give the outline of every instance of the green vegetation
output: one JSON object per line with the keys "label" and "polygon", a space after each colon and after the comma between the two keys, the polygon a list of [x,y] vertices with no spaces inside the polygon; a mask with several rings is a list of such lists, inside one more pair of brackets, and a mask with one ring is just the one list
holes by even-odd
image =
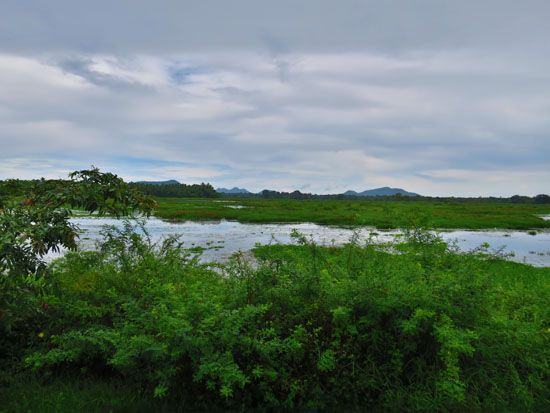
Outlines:
{"label": "green vegetation", "polygon": [[547,411],[550,407],[549,371],[550,349],[550,270],[503,261],[484,254],[459,255],[439,239],[422,231],[410,231],[405,243],[386,246],[350,244],[340,248],[320,247],[295,234],[299,245],[260,247],[254,251],[259,263],[253,268],[239,255],[226,265],[200,265],[195,254],[181,249],[174,237],[154,247],[128,223],[123,230],[108,232],[100,252],[71,253],[51,265],[40,286],[29,285],[30,296],[20,308],[20,317],[2,337],[1,411],[64,411],[122,411],[273,408],[410,410]]}
{"label": "green vegetation", "polygon": [[[362,200],[277,200],[241,199],[225,202],[202,199],[158,198],[159,208],[155,213],[158,217],[175,220],[213,220],[226,219],[244,222],[313,222],[321,224],[350,225],[367,225],[382,228],[405,228],[421,224],[433,228],[452,228],[475,229],[500,228],[519,229],[550,228],[550,221],[545,221],[536,215],[550,214],[550,205],[538,204],[523,204],[476,202],[461,202],[424,200],[412,201]],[[230,205],[243,205],[240,209],[231,208]]]}
{"label": "green vegetation", "polygon": [[106,214],[117,216],[124,216],[136,213],[150,214],[156,204],[154,200],[131,187],[114,174],[101,172],[95,168],[70,173],[69,180],[46,180],[26,181],[22,187],[20,181],[11,181],[8,192],[5,186],[0,188],[6,192],[0,192],[0,286],[12,280],[10,275],[23,276],[41,272],[44,268],[44,263],[40,258],[51,251],[57,251],[62,247],[75,250],[76,246],[77,228],[69,222],[72,207],[91,213]]}
{"label": "green vegetation", "polygon": [[[146,195],[161,197],[218,198],[221,196],[211,185],[206,183],[196,184],[181,184],[174,181],[174,183],[169,182],[165,183],[155,183],[137,182],[125,184],[130,188]],[[74,183],[72,179],[66,180],[24,180],[12,179],[10,180],[0,181],[0,199],[7,197],[18,197],[26,195],[33,191],[38,186],[43,186],[47,184],[51,187],[55,185],[59,188],[65,185],[69,187]]]}
{"label": "green vegetation", "polygon": [[[431,228],[454,229],[488,229],[492,228],[528,230],[550,228],[550,222],[539,217],[550,214],[550,196],[541,194],[531,198],[517,195],[509,198],[436,198],[395,196],[367,198],[347,197],[343,195],[321,195],[303,194],[298,192],[286,193],[266,190],[259,194],[218,194],[210,184],[150,183],[143,182],[126,184],[131,190],[150,196],[155,196],[160,206],[155,213],[158,217],[171,220],[216,220],[225,219],[257,223],[280,222],[311,222],[324,224],[357,226],[362,225],[384,228],[408,228],[420,225]],[[66,186],[65,193],[71,192],[73,183],[69,180],[43,181],[9,180],[0,182],[0,209],[3,202],[26,196],[40,186],[46,188]]]}
{"label": "green vegetation", "polygon": [[[37,181],[24,189],[22,201],[13,201],[13,191],[0,206],[0,412],[120,411],[267,410],[484,411],[550,411],[550,270],[505,261],[481,248],[474,253],[461,254],[427,230],[411,227],[397,243],[359,245],[355,237],[344,247],[321,247],[295,232],[296,245],[257,246],[252,263],[239,253],[226,264],[200,263],[200,249],[183,249],[178,237],[169,237],[153,245],[143,226],[126,221],[122,229],[108,228],[97,252],[70,252],[47,266],[42,256],[60,247],[75,248],[76,228],[69,223],[70,207],[116,215],[151,212],[155,202],[115,176],[94,169],[72,173],[69,181]],[[408,228],[419,223],[436,224],[423,218],[427,214],[440,219],[462,219],[469,223],[503,222],[508,219],[517,226],[524,212],[547,213],[542,207],[471,204],[460,207],[454,204],[345,201],[302,202],[246,200],[247,209],[227,209],[224,203],[182,200],[162,200],[159,215],[173,208],[196,214],[212,205],[212,211],[250,212],[249,219],[263,208],[266,216],[302,217],[309,213],[318,218],[350,216],[357,220],[387,218],[378,226],[401,223],[409,215]],[[408,204],[418,209],[402,210]]]}
{"label": "green vegetation", "polygon": [[210,184],[205,183],[186,185],[188,184],[172,183],[163,183],[159,184],[142,182],[140,183],[130,183],[129,185],[147,195],[162,197],[184,197],[215,198],[219,198],[220,196]]}

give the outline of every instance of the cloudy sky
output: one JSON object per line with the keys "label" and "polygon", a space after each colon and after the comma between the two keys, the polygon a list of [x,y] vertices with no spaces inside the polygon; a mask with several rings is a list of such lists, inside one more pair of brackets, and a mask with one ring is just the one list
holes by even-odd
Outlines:
{"label": "cloudy sky", "polygon": [[427,195],[533,195],[550,191],[550,0],[330,0],[135,1],[112,0],[76,1],[0,0],[0,178],[63,177],[70,171],[93,165],[131,179],[177,179],[184,183],[210,182],[215,186],[241,186],[257,192],[263,188],[331,193],[393,185]]}

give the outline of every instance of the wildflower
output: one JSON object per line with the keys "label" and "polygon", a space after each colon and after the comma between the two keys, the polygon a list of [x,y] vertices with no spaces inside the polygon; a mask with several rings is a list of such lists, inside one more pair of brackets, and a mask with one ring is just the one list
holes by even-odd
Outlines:
{"label": "wildflower", "polygon": [[39,338],[43,338],[45,334],[44,332],[39,332],[38,335]]}

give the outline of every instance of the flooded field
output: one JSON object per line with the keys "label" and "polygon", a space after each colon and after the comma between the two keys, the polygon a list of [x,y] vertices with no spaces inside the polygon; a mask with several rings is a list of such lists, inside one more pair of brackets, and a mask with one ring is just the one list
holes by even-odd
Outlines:
{"label": "flooded field", "polygon": [[[145,220],[145,227],[154,241],[170,235],[180,235],[187,248],[199,247],[204,248],[203,261],[223,261],[235,252],[251,250],[256,244],[283,243],[292,243],[291,233],[295,229],[304,235],[323,245],[341,245],[349,241],[354,233],[353,229],[334,226],[324,226],[311,223],[281,224],[245,224],[234,221],[182,222],[168,222],[153,217]],[[450,231],[438,231],[442,238],[448,242],[455,242],[461,251],[471,251],[486,243],[490,244],[489,251],[499,251],[515,254],[509,259],[538,266],[550,266],[550,231],[546,230],[533,231],[489,230],[483,231],[454,230]],[[96,241],[101,238],[100,233],[104,225],[122,226],[122,221],[111,218],[78,217],[71,220],[82,229],[80,244],[82,249],[93,249]],[[401,230],[382,231],[369,227],[356,228],[360,243],[365,242],[370,238],[375,242],[387,242],[403,236]]]}

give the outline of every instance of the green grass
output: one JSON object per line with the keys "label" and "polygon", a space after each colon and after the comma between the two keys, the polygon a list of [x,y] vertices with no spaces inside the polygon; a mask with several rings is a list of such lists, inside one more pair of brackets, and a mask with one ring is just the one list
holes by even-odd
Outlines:
{"label": "green grass", "polygon": [[[398,228],[409,227],[421,224],[434,228],[463,229],[485,229],[494,228],[519,229],[550,228],[550,221],[545,221],[536,215],[550,214],[550,205],[477,202],[395,201],[369,200],[277,200],[239,199],[228,202],[222,202],[204,199],[158,198],[159,208],[155,213],[158,217],[173,220],[216,220],[223,219],[257,223],[276,222],[312,222],[321,224],[374,226],[380,228]],[[227,208],[228,205],[241,205],[246,207],[239,209]]]}

